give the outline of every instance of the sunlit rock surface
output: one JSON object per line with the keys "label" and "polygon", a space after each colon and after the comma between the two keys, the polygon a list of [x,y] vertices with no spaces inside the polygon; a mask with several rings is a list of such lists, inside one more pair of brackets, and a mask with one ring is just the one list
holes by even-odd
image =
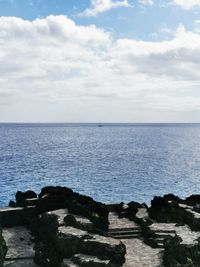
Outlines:
{"label": "sunlit rock surface", "polygon": [[[163,197],[155,197],[150,207],[145,204],[135,202],[106,205],[95,201],[92,198],[75,193],[70,189],[62,187],[49,187],[43,188],[38,197],[35,192],[31,191],[17,193],[15,202],[11,200],[12,207],[0,209],[1,226],[3,230],[0,244],[3,252],[0,266],[15,267],[74,267],[81,266],[96,267],[100,266],[105,267],[181,267],[193,267],[200,266],[200,195],[191,196],[184,200],[170,194]],[[3,237],[6,243],[7,250],[4,246]]]}
{"label": "sunlit rock surface", "polygon": [[4,228],[3,231],[3,236],[6,242],[7,247],[7,251],[6,258],[4,264],[4,266],[11,267],[35,267],[37,266],[34,262],[33,258],[35,253],[34,248],[34,244],[33,237],[30,232],[26,227],[22,226],[15,226],[17,227]]}

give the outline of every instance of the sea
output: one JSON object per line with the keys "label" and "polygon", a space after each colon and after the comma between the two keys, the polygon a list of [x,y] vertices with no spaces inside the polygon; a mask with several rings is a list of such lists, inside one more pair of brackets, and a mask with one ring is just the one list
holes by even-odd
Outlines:
{"label": "sea", "polygon": [[9,200],[14,199],[17,190],[25,191],[29,189],[39,192],[42,187],[50,185],[56,185],[67,186],[80,193],[88,195],[99,201],[107,203],[114,203],[136,201],[145,202],[149,205],[152,198],[156,195],[162,195],[168,193],[172,193],[184,198],[191,194],[200,194],[200,124],[148,124],[90,123],[19,123],[0,123],[0,207],[8,206]]}

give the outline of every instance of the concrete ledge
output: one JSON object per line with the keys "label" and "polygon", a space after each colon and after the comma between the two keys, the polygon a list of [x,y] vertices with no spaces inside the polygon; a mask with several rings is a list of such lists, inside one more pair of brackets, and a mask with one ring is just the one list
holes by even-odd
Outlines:
{"label": "concrete ledge", "polygon": [[18,207],[16,208],[8,208],[0,209],[0,218],[1,226],[4,227],[11,227],[25,225],[27,221],[34,213],[34,207],[28,207],[24,208]]}

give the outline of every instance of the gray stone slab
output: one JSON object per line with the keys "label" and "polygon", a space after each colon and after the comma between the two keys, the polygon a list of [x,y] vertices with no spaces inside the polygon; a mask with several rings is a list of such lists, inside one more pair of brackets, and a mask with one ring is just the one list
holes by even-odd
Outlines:
{"label": "gray stone slab", "polygon": [[72,257],[72,261],[76,264],[80,265],[81,266],[89,266],[104,267],[108,266],[108,267],[112,266],[113,267],[113,265],[112,263],[111,265],[109,260],[100,260],[98,257],[89,255],[81,254],[77,254]]}
{"label": "gray stone slab", "polygon": [[39,265],[35,264],[33,260],[29,259],[24,259],[26,260],[19,260],[5,261],[4,263],[4,267],[39,267]]}
{"label": "gray stone slab", "polygon": [[85,237],[89,235],[88,234],[87,232],[80,229],[75,228],[70,226],[62,226],[58,228],[58,237],[60,234],[70,238],[72,236],[77,237],[75,238],[80,238],[80,239]]}
{"label": "gray stone slab", "polygon": [[109,226],[109,230],[124,228],[140,228],[139,225],[132,221],[131,221],[127,218],[121,218],[119,219],[118,215],[114,212],[110,212],[109,215],[109,220],[110,224]]}
{"label": "gray stone slab", "polygon": [[64,259],[63,262],[63,267],[80,267],[78,265],[74,263],[69,259]]}
{"label": "gray stone slab", "polygon": [[26,258],[34,257],[34,251],[33,246],[34,248],[34,243],[30,240],[32,240],[32,237],[28,229],[25,227],[17,226],[19,227],[15,227],[3,229],[3,236],[6,242],[8,249],[8,251],[6,257],[7,259],[20,258]]}
{"label": "gray stone slab", "polygon": [[200,219],[200,213],[197,212],[193,210],[193,207],[188,205],[183,204],[179,204],[179,206],[183,208],[188,212],[192,214],[196,219]]}
{"label": "gray stone slab", "polygon": [[163,257],[163,251],[160,249],[154,249],[147,245],[141,240],[137,239],[131,240],[132,239],[128,240],[123,240],[124,245],[125,243],[127,253],[126,254],[126,261],[123,266],[126,267],[163,267],[162,259]]}
{"label": "gray stone slab", "polygon": [[48,214],[53,214],[57,216],[58,217],[58,221],[59,225],[60,225],[64,224],[64,220],[65,216],[69,214],[68,210],[66,209],[60,209],[56,210],[48,212]]}
{"label": "gray stone slab", "polygon": [[189,226],[185,225],[181,226],[178,226],[174,223],[153,223],[150,227],[150,229],[156,232],[157,231],[163,232],[167,230],[169,231],[172,230],[182,239],[182,244],[189,245],[193,245],[198,243],[197,240],[199,237],[200,239],[200,232],[195,232],[190,229]]}
{"label": "gray stone slab", "polygon": [[77,215],[69,213],[67,209],[57,209],[59,210],[55,210],[47,213],[50,214],[54,214],[59,217],[58,218],[59,225],[61,225],[65,224],[64,219],[67,215],[71,214],[75,218],[76,222],[80,224],[80,226],[83,226],[81,227],[87,229],[92,228],[93,225],[91,221],[88,219],[82,216]]}
{"label": "gray stone slab", "polygon": [[[131,238],[129,239],[123,238],[122,242],[123,242],[126,247],[126,261],[123,266],[126,267],[162,267],[162,258],[163,254],[161,249],[154,249],[144,243],[142,239],[141,239],[138,234],[138,238]],[[135,223],[136,222],[131,221],[127,218],[120,218],[113,212],[112,211],[109,215],[109,219],[110,225],[109,229],[110,229],[112,233],[116,228],[119,233],[121,227],[121,229],[140,229],[140,226]],[[144,208],[140,208],[137,214],[138,218],[148,218],[148,214],[146,209]]]}

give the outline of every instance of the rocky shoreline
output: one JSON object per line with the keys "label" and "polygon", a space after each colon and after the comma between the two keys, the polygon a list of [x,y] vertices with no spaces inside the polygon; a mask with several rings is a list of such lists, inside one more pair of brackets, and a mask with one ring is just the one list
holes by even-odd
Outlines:
{"label": "rocky shoreline", "polygon": [[79,194],[66,187],[50,186],[42,189],[38,196],[34,191],[17,192],[15,201],[10,201],[9,207],[0,209],[1,230],[0,235],[0,266],[13,267],[34,267],[38,266],[49,267],[72,267],[81,266],[96,267],[100,266],[105,267],[146,267],[191,267],[200,266],[200,195],[193,195],[185,199],[169,194],[162,197],[154,197],[149,208],[145,203],[141,204],[133,201],[127,204],[123,203],[107,205],[96,201],[90,197]]}

